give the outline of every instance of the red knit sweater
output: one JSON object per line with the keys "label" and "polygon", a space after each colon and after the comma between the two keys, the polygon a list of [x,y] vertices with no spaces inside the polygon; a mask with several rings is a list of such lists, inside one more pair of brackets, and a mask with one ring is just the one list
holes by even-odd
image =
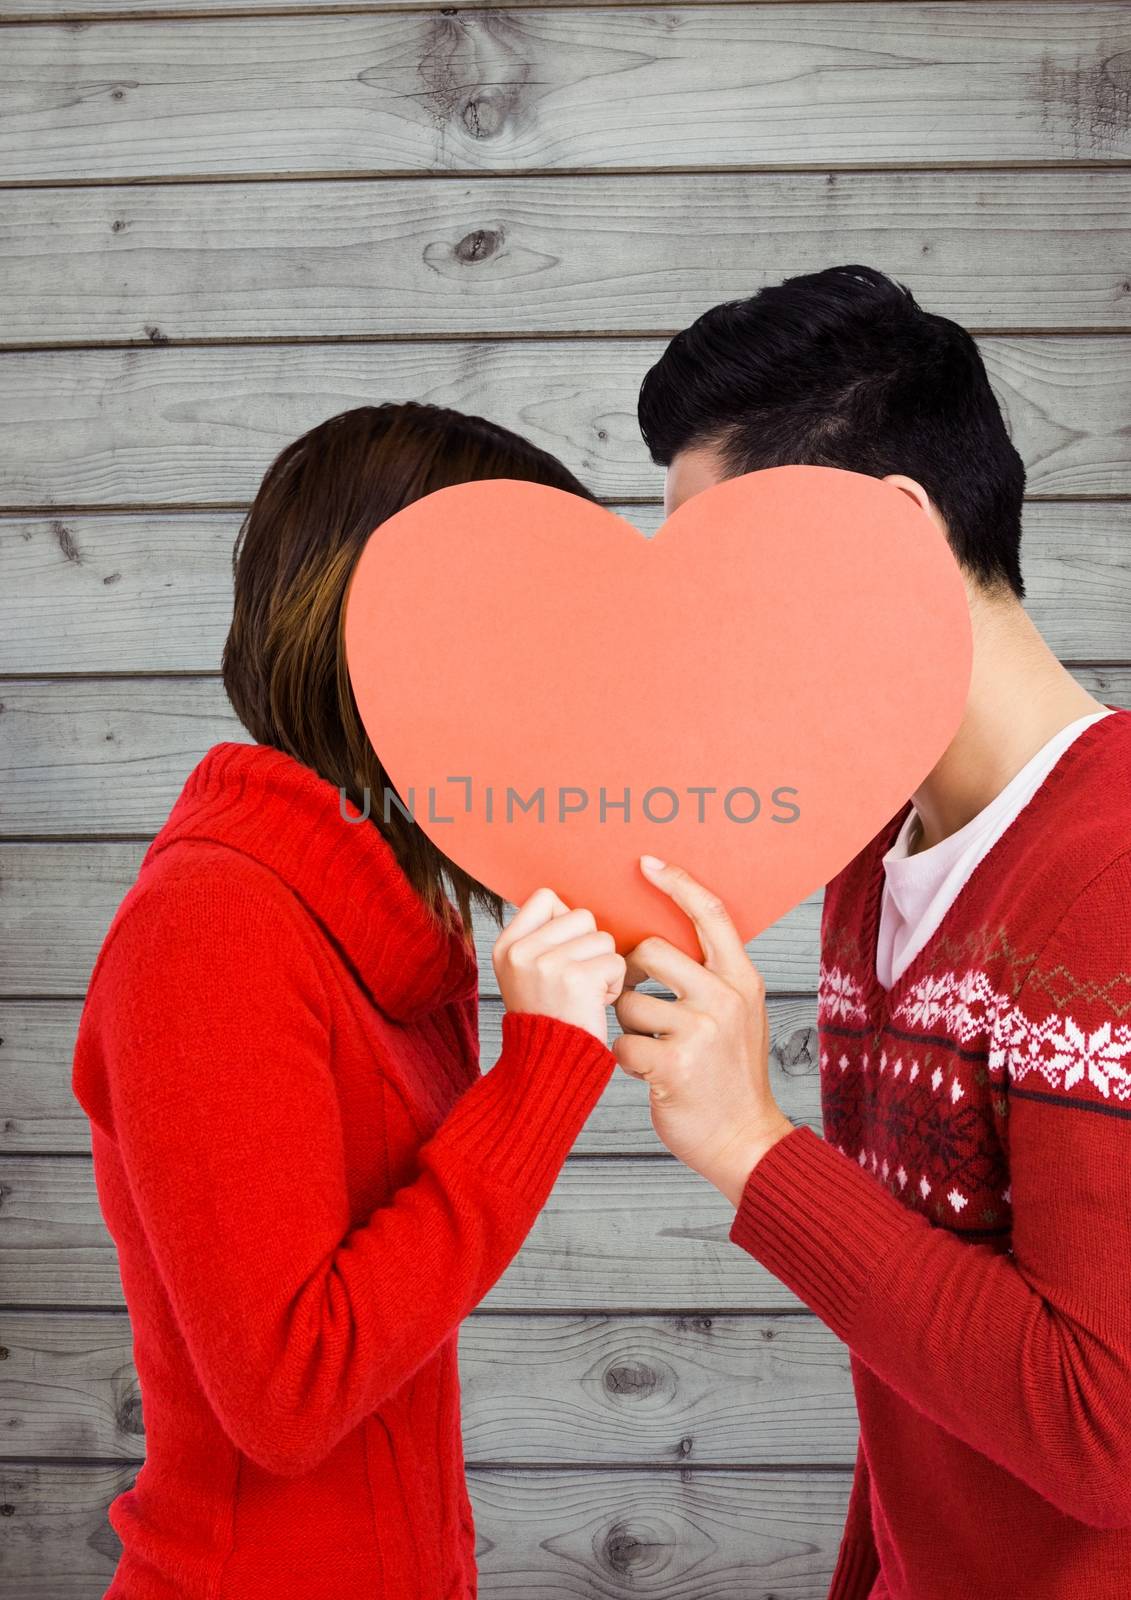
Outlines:
{"label": "red knit sweater", "polygon": [[831,884],[825,902],[819,1011],[825,1143],[805,1128],[787,1135],[752,1172],[731,1235],[789,1285],[850,1347],[862,1439],[844,1541],[831,1595],[842,1600],[1128,1600],[1131,1583],[1131,713],[1120,712],[1087,728],[971,877],[929,944],[887,993],[874,978],[883,857],[907,809]]}
{"label": "red knit sweater", "polygon": [[290,757],[261,746],[217,745],[195,769],[112,923],[95,969],[78,1036],[72,1085],[89,1117],[101,1207],[117,1247],[144,1407],[148,1455],[134,1485],[109,1508],[125,1550],[108,1594],[121,1600],[461,1600],[474,1594],[473,1531],[461,1456],[455,1331],[517,1252],[614,1064],[610,1051],[583,1030],[536,1015],[506,1016],[500,1062],[483,1078],[477,1068],[475,957],[428,916],[372,823],[343,820],[337,789]]}

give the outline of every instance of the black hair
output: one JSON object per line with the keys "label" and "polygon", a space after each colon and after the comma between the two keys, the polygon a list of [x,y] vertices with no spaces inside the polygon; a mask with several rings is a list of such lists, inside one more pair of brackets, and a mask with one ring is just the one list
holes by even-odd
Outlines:
{"label": "black hair", "polygon": [[871,267],[846,265],[791,278],[744,299],[717,305],[676,336],[642,382],[638,412],[641,430],[655,462],[666,467],[681,450],[696,445],[712,445],[732,475],[784,464],[827,465],[879,477],[899,472],[921,483],[946,522],[952,550],[966,570],[990,589],[1007,585],[1018,598],[1025,596],[1019,557],[1025,470],[1008,432],[974,339],[955,322],[922,309],[907,288]]}

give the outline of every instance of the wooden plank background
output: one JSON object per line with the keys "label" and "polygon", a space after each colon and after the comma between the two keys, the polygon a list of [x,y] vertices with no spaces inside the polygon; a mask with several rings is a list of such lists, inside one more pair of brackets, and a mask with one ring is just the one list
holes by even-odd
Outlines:
{"label": "wooden plank background", "polygon": [[[958,3],[508,4],[440,9],[422,0],[0,0],[0,734],[0,1531],[0,1585],[6,1600],[96,1600],[117,1556],[105,1509],[144,1458],[144,1425],[115,1260],[94,1201],[86,1121],[69,1094],[70,1056],[88,972],[107,924],[188,770],[213,741],[240,737],[216,670],[230,607],[230,552],[241,514],[276,449],[333,410],[382,398],[424,398],[482,411],[531,434],[648,533],[658,525],[661,483],[635,432],[635,390],[666,337],[709,305],[795,272],[855,259],[882,266],[977,334],[1028,469],[1025,564],[1031,614],[1079,679],[1112,704],[1131,705],[1131,236],[1131,12],[1118,3]],[[727,1242],[727,1208],[657,1146],[638,1085],[622,1077],[609,1087],[527,1246],[462,1339],[467,1441],[485,1600],[821,1598],[836,1555],[857,1428],[844,1347]],[[753,945],[771,991],[774,1083],[791,1117],[819,1126],[814,1000],[818,896]],[[481,1021],[486,1061],[499,1051],[500,1006],[485,966]]]}

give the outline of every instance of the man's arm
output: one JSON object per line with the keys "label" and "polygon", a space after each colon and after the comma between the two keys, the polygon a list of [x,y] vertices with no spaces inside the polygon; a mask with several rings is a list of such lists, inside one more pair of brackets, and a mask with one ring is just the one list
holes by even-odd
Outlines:
{"label": "man's arm", "polygon": [[[933,1421],[1022,1480],[1061,1511],[1095,1527],[1131,1527],[1131,1303],[1127,1268],[1131,1245],[1131,854],[1108,865],[1071,907],[1033,966],[998,1039],[1011,1070],[1009,1135],[1014,1223],[1012,1256],[957,1238],[902,1206],[875,1179],[804,1127],[752,1137],[744,1147],[749,1161],[731,1237],[793,1289],[877,1376]],[[734,1007],[700,985],[694,1000],[725,1019],[708,1048],[705,1030],[672,1025],[666,1038],[628,1040],[626,1055],[661,1097],[660,1135],[702,1115],[703,1104],[724,1105],[736,1128],[772,1129],[768,1078],[733,1031]],[[730,1144],[718,1135],[698,1169],[733,1199],[744,1150],[741,1131]],[[733,950],[716,915],[709,938],[726,953],[723,970],[703,975],[730,987],[738,981]],[[1068,972],[1077,978],[1071,1005],[1055,1009],[1051,997]],[[1050,1075],[1020,1077],[1038,1049]],[[674,1087],[668,1062],[673,1036],[681,1039]],[[631,1021],[639,996],[624,1000]],[[765,1026],[746,1018],[746,1035]]]}

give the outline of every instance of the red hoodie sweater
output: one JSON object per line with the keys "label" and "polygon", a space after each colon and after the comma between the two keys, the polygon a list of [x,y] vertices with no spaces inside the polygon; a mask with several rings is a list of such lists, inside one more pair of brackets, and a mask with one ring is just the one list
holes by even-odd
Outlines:
{"label": "red hoodie sweater", "polygon": [[461,1456],[456,1330],[518,1251],[615,1063],[609,1050],[584,1030],[537,1015],[506,1016],[500,1062],[482,1079],[477,1064],[475,956],[428,915],[372,822],[343,819],[337,789],[290,757],[263,746],[219,744],[196,767],[114,919],[95,967],[78,1034],[72,1087],[91,1120],[95,1176],[104,1217],[117,1245],[144,1408],[148,1454],[135,1483],[109,1510],[125,1550],[107,1595],[122,1600],[459,1600],[475,1594],[473,1527]]}
{"label": "red hoodie sweater", "polygon": [[1085,729],[976,869],[921,953],[887,992],[874,976],[884,857],[906,815],[906,808],[829,887],[824,909],[819,1010],[824,1143],[805,1127],[788,1135],[753,1169],[731,1235],[792,1287],[849,1345],[862,1431],[857,1471],[831,1600],[1126,1600],[1131,1594],[1131,713],[1121,711]]}

